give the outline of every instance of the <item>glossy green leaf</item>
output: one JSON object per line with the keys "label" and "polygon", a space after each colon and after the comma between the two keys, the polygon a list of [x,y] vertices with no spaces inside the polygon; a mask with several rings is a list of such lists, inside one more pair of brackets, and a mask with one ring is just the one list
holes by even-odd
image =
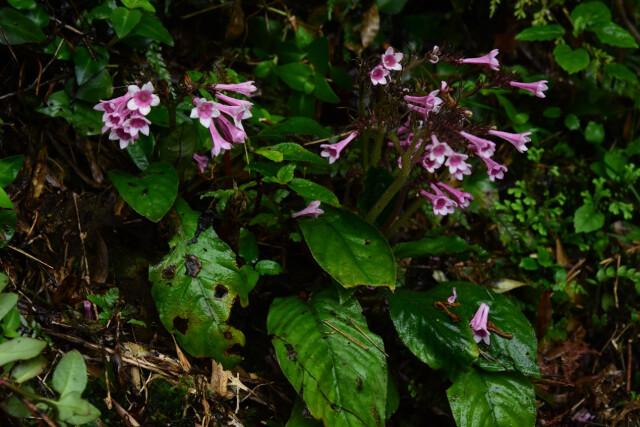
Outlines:
{"label": "glossy green leaf", "polygon": [[173,46],[174,42],[172,36],[156,16],[149,14],[143,14],[138,24],[130,34],[146,38],[163,43],[169,46]]}
{"label": "glossy green leaf", "polygon": [[76,98],[91,103],[100,101],[102,99],[106,99],[110,98],[113,92],[113,84],[112,79],[109,73],[105,68],[89,80],[79,87],[75,95]]}
{"label": "glossy green leaf", "polygon": [[516,40],[521,41],[546,41],[553,40],[560,38],[564,36],[565,32],[564,28],[560,25],[556,24],[549,24],[547,25],[535,26],[527,28],[516,35]]}
{"label": "glossy green leaf", "polygon": [[56,407],[59,419],[64,422],[74,425],[79,425],[88,423],[95,420],[100,417],[100,411],[89,402],[81,398],[81,394],[77,392],[71,392],[64,395],[57,401],[53,402]]}
{"label": "glossy green leaf", "polygon": [[591,143],[600,144],[604,141],[605,137],[605,131],[604,126],[600,123],[592,121],[589,121],[584,131],[585,140]]}
{"label": "glossy green leaf", "polygon": [[53,374],[52,383],[53,388],[63,397],[69,393],[78,393],[79,396],[85,390],[87,383],[86,365],[83,356],[76,350],[72,350],[64,355],[57,365]]}
{"label": "glossy green leaf", "polygon": [[311,414],[329,427],[371,427],[384,426],[387,383],[387,367],[381,338],[370,332],[360,306],[354,296],[343,297],[341,302],[332,289],[315,294],[306,302],[297,297],[279,298],[274,301],[269,311],[267,326],[281,369],[298,394],[303,398]]}
{"label": "glossy green leaf", "polygon": [[576,233],[589,233],[600,229],[604,226],[605,220],[605,216],[591,203],[586,203],[576,210],[574,216],[574,225]]}
{"label": "glossy green leaf", "polygon": [[128,8],[130,9],[134,9],[138,8],[147,11],[151,13],[155,13],[156,12],[155,7],[148,1],[150,0],[121,0],[123,4],[124,5]]}
{"label": "glossy green leaf", "polygon": [[339,103],[340,99],[333,90],[326,79],[318,74],[315,79],[315,88],[313,94],[316,98],[327,103]]}
{"label": "glossy green leaf", "polygon": [[79,47],[75,49],[73,56],[73,60],[75,67],[76,83],[81,86],[103,71],[108,63],[109,55],[105,48],[98,47],[94,48],[90,51],[84,47]]}
{"label": "glossy green leaf", "polygon": [[242,257],[245,262],[250,263],[255,263],[258,259],[259,253],[256,236],[250,231],[245,228],[240,229],[238,244],[238,254]]}
{"label": "glossy green leaf", "polygon": [[473,369],[461,374],[456,378],[452,386],[447,390],[447,394],[457,427],[534,427],[536,417],[535,394],[531,381],[518,375],[503,373],[491,373]]}
{"label": "glossy green leaf", "polygon": [[574,33],[578,34],[585,29],[593,29],[608,24],[611,20],[611,12],[605,4],[599,1],[590,1],[588,2],[584,2],[576,6],[572,11],[570,16],[574,29]]}
{"label": "glossy green leaf", "polygon": [[29,380],[34,378],[42,373],[48,364],[48,360],[44,356],[39,356],[32,359],[26,360],[18,364],[12,369],[11,374],[15,382],[19,383],[23,383]]}
{"label": "glossy green leaf", "polygon": [[401,12],[404,8],[408,1],[409,0],[376,0],[376,3],[380,11],[385,13],[392,14],[396,14]]}
{"label": "glossy green leaf", "polygon": [[258,149],[255,152],[273,161],[278,162],[285,160],[289,161],[304,162],[320,166],[326,166],[327,162],[326,160],[296,143],[286,142]]}
{"label": "glossy green leaf", "polygon": [[256,282],[248,282],[236,265],[236,256],[226,243],[220,239],[212,228],[198,229],[198,214],[190,209],[183,200],[179,199],[175,206],[180,219],[180,227],[170,243],[171,250],[158,265],[150,267],[149,278],[153,285],[151,291],[160,319],[167,330],[174,335],[182,348],[194,357],[212,357],[226,366],[230,366],[240,361],[240,356],[231,352],[231,348],[235,345],[244,346],[245,338],[242,332],[227,323],[236,297],[246,300],[249,292]]}
{"label": "glossy green leaf", "polygon": [[348,288],[361,285],[372,286],[385,286],[395,289],[396,275],[395,259],[387,241],[378,230],[356,215],[346,210],[324,205],[325,213],[314,219],[308,218],[301,219],[299,223],[305,240],[314,258],[323,269],[344,287]]}
{"label": "glossy green leaf", "polygon": [[25,10],[35,9],[37,5],[35,1],[36,0],[8,0],[8,3],[16,9]]}
{"label": "glossy green leaf", "polygon": [[276,67],[275,71],[282,81],[294,90],[308,94],[313,92],[315,85],[314,71],[307,64],[299,63],[289,63]]}
{"label": "glossy green leaf", "polygon": [[311,63],[318,74],[324,76],[327,72],[329,68],[329,43],[327,37],[318,37],[307,48],[309,62]]}
{"label": "glossy green leaf", "polygon": [[590,58],[588,52],[583,48],[571,49],[567,44],[560,44],[554,49],[553,54],[556,61],[564,70],[571,74],[575,73],[584,69],[589,65]]}
{"label": "glossy green leaf", "polygon": [[146,170],[150,164],[149,160],[152,156],[155,145],[155,139],[152,133],[148,136],[144,135],[140,135],[139,139],[135,143],[127,145],[127,151],[135,165],[141,170]]}
{"label": "glossy green leaf", "polygon": [[14,293],[2,293],[0,296],[0,320],[4,318],[14,306],[16,306],[18,299],[18,295]]}
{"label": "glossy green leaf", "polygon": [[283,269],[281,265],[277,262],[272,260],[259,260],[255,266],[255,270],[261,275],[268,275],[272,276],[282,274]]}
{"label": "glossy green leaf", "polygon": [[4,44],[17,45],[27,43],[37,43],[45,40],[46,36],[37,25],[23,14],[11,8],[0,8],[0,28],[3,34],[0,38],[0,44]]}
{"label": "glossy green leaf", "polygon": [[[452,282],[444,284],[440,284],[426,292],[400,290],[390,298],[390,311],[393,322],[402,341],[419,359],[435,369],[447,369],[464,368],[474,363],[486,370],[497,371],[517,371],[530,376],[538,375],[539,371],[536,362],[536,350],[537,342],[532,327],[518,308],[507,296],[496,294],[483,287],[465,282]],[[491,333],[489,346],[475,344],[469,322],[482,302],[490,306],[489,319],[500,329],[513,335],[511,340]],[[450,308],[451,312],[459,316],[460,320],[456,322],[449,318],[444,311],[434,306],[437,301],[445,301],[452,293],[453,286],[457,289],[459,307]]]}
{"label": "glossy green leaf", "polygon": [[638,48],[638,44],[632,35],[626,30],[620,26],[612,22],[610,22],[605,25],[596,27],[595,31],[596,35],[601,42],[615,47],[626,48]]}
{"label": "glossy green leaf", "polygon": [[290,416],[285,426],[286,427],[322,427],[322,423],[310,416],[306,407],[301,399],[296,399]]}
{"label": "glossy green leaf", "polygon": [[118,38],[123,38],[129,34],[140,21],[142,17],[142,13],[136,9],[131,10],[124,7],[117,7],[112,13],[111,18],[111,22]]}
{"label": "glossy green leaf", "polygon": [[148,167],[141,176],[137,177],[125,172],[115,170],[108,173],[110,179],[120,195],[136,212],[154,222],[159,222],[171,208],[177,196],[179,181],[175,170],[169,163],[155,163]]}
{"label": "glossy green leaf", "polygon": [[0,160],[0,187],[4,187],[8,185],[14,181],[23,165],[24,159],[24,155],[15,155],[1,159]]}
{"label": "glossy green leaf", "polygon": [[314,200],[318,200],[325,204],[327,204],[338,207],[340,203],[336,195],[329,189],[321,185],[309,180],[301,178],[293,178],[287,185],[296,193],[309,201]]}
{"label": "glossy green leaf", "polygon": [[613,78],[635,84],[639,83],[638,82],[638,77],[635,72],[626,66],[622,64],[616,63],[605,64],[604,69],[605,73],[608,77]]}
{"label": "glossy green leaf", "polygon": [[267,139],[287,139],[288,136],[293,135],[299,136],[302,135],[314,135],[320,138],[328,138],[333,134],[328,129],[322,126],[315,120],[305,117],[291,117],[275,125],[266,128],[259,133],[259,137]]}
{"label": "glossy green leaf", "polygon": [[46,346],[46,342],[28,337],[18,337],[20,338],[15,338],[0,344],[0,366],[4,366],[8,363],[20,360],[25,360],[33,358],[39,355]]}
{"label": "glossy green leaf", "polygon": [[466,252],[477,251],[477,247],[468,243],[463,239],[457,236],[436,236],[414,241],[400,243],[394,246],[393,250],[397,258],[404,258],[426,256],[435,256],[447,254],[454,254]]}

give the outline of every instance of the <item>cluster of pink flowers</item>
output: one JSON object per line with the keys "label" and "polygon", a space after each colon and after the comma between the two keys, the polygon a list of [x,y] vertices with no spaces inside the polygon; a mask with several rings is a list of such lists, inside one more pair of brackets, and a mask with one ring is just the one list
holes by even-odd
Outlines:
{"label": "cluster of pink flowers", "polygon": [[[488,322],[490,307],[485,303],[481,303],[479,307],[469,323],[469,325],[473,332],[473,338],[476,343],[484,342],[486,345],[490,345],[490,332],[488,329]],[[457,300],[458,296],[455,286],[452,289],[452,295],[447,298],[447,304],[453,305]]]}
{"label": "cluster of pink flowers", "polygon": [[[253,105],[250,101],[239,99],[226,95],[221,91],[234,92],[249,97],[257,90],[252,80],[236,84],[218,84],[211,86],[215,93],[213,101],[205,98],[193,97],[193,108],[189,117],[198,119],[199,123],[210,131],[212,141],[211,158],[215,157],[227,150],[231,149],[233,144],[243,144],[247,137],[242,122],[245,119],[252,117],[251,110]],[[208,157],[195,153],[193,157],[201,173],[205,169],[208,163]]]}
{"label": "cluster of pink flowers", "polygon": [[149,135],[149,129],[150,121],[144,116],[148,115],[152,107],[159,105],[160,101],[159,97],[154,94],[154,89],[152,84],[148,82],[141,87],[129,84],[127,94],[113,99],[99,102],[93,109],[103,112],[102,120],[103,122],[102,133],[109,133],[109,140],[119,141],[119,145],[121,149],[125,149],[128,145],[133,143],[139,138],[140,134]]}
{"label": "cluster of pink flowers", "polygon": [[381,57],[381,63],[373,68],[370,72],[369,76],[373,85],[386,85],[388,76],[389,76],[391,71],[398,71],[402,70],[401,62],[403,58],[403,53],[399,52],[395,52],[393,48],[389,47]]}

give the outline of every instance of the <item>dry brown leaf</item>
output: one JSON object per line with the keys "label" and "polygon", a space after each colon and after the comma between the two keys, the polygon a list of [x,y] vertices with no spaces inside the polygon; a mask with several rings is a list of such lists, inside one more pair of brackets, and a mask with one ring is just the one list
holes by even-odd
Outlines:
{"label": "dry brown leaf", "polygon": [[378,9],[375,3],[364,13],[360,32],[362,46],[366,48],[370,45],[375,38],[378,33],[380,26],[380,19]]}

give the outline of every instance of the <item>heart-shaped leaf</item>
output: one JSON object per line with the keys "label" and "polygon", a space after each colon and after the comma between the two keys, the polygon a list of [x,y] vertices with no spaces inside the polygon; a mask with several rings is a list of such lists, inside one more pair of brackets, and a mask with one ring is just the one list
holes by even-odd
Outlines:
{"label": "heart-shaped leaf", "polygon": [[573,50],[565,44],[560,44],[554,49],[553,53],[557,63],[566,71],[571,74],[575,73],[584,69],[589,65],[590,58],[588,52],[583,48],[578,48]]}
{"label": "heart-shaped leaf", "polygon": [[517,374],[493,373],[472,369],[458,376],[451,387],[447,390],[447,394],[457,427],[534,427],[536,418],[534,387],[529,380]]}
{"label": "heart-shaped leaf", "polygon": [[140,11],[134,9],[132,10],[122,7],[117,7],[112,13],[111,18],[111,22],[118,38],[122,39],[131,32],[136,25],[140,22],[142,15]]}
{"label": "heart-shaped leaf", "polygon": [[0,38],[0,44],[4,44],[15,45],[27,43],[37,43],[45,40],[46,36],[37,25],[23,14],[11,8],[0,8],[0,28],[4,34]]}
{"label": "heart-shaped leaf", "polygon": [[107,174],[120,195],[136,212],[154,222],[160,221],[173,205],[178,193],[179,180],[175,169],[169,163],[156,163],[149,166],[141,176],[137,177],[125,172],[114,170]]}
{"label": "heart-shaped leaf", "polygon": [[314,219],[301,219],[299,223],[305,240],[314,258],[323,269],[344,287],[348,288],[361,285],[374,286],[385,286],[394,289],[396,279],[396,269],[394,257],[387,241],[377,229],[349,211],[328,206],[323,206],[325,213]]}
{"label": "heart-shaped leaf", "polygon": [[387,369],[382,339],[370,332],[356,297],[337,298],[333,289],[315,294],[307,303],[297,297],[279,298],[274,301],[269,311],[267,327],[275,349],[278,362],[285,376],[304,400],[311,414],[329,427],[372,427],[384,425],[387,387]]}

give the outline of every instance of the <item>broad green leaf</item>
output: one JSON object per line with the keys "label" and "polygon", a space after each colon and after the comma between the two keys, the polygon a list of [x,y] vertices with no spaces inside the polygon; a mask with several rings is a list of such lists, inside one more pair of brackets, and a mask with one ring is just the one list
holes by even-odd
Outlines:
{"label": "broad green leaf", "polygon": [[308,200],[318,200],[325,204],[328,204],[337,207],[341,205],[336,195],[329,189],[321,185],[309,180],[301,178],[293,178],[288,184],[289,188],[299,195]]}
{"label": "broad green leaf", "polygon": [[282,143],[266,147],[260,148],[255,152],[273,161],[278,162],[285,160],[289,161],[304,162],[320,166],[327,166],[327,161],[326,160],[314,153],[306,149],[302,146],[300,144],[288,142]]}
{"label": "broad green leaf", "polygon": [[259,253],[256,236],[252,232],[245,228],[241,228],[239,233],[238,248],[238,253],[243,259],[247,263],[255,263],[258,259]]}
{"label": "broad green leaf", "polygon": [[174,42],[172,36],[156,16],[149,14],[143,14],[137,26],[133,30],[131,34],[146,38],[163,43],[169,46],[173,46]]}
{"label": "broad green leaf", "polygon": [[272,260],[259,260],[255,266],[255,270],[261,275],[277,275],[282,274],[283,269],[281,265],[277,262]]}
{"label": "broad green leaf", "polygon": [[112,79],[109,73],[105,68],[89,80],[79,87],[75,95],[76,98],[87,102],[95,103],[102,99],[106,99],[110,98],[113,92],[113,84]]}
{"label": "broad green leaf", "polygon": [[394,290],[396,279],[396,269],[394,257],[387,241],[378,230],[356,215],[346,210],[324,206],[325,213],[314,219],[307,218],[299,220],[299,224],[306,242],[314,258],[323,269],[344,287],[348,288],[361,285],[372,286],[386,286]]}
{"label": "broad green leaf", "polygon": [[7,275],[4,273],[0,272],[0,292],[2,292],[6,287],[9,283],[9,279]]}
{"label": "broad green leaf", "polygon": [[18,299],[18,295],[14,293],[2,293],[0,296],[0,320],[4,318],[7,314],[17,303]]}
{"label": "broad green leaf", "polygon": [[90,51],[84,47],[77,47],[73,54],[73,60],[75,67],[76,82],[80,86],[87,82],[104,70],[108,62],[109,56],[107,50],[101,47],[95,47]]}
{"label": "broad green leaf", "polygon": [[100,411],[89,402],[81,398],[81,393],[75,392],[71,392],[64,395],[57,401],[53,402],[55,405],[58,413],[58,417],[60,420],[73,425],[79,425],[88,423],[95,420],[100,417]]}
{"label": "broad green leaf", "polygon": [[392,14],[396,14],[401,12],[404,8],[408,1],[409,0],[376,0],[376,3],[380,11],[385,13]]}
{"label": "broad green leaf", "polygon": [[324,76],[329,68],[329,45],[327,37],[318,37],[307,48],[309,62],[311,63],[318,74]]}
{"label": "broad green leaf", "polygon": [[[469,366],[472,362],[486,370],[495,371],[518,371],[526,375],[536,376],[539,372],[536,362],[536,349],[537,343],[532,327],[518,308],[507,296],[497,294],[483,287],[465,282],[451,282],[444,284],[440,284],[426,292],[400,290],[390,298],[390,309],[391,317],[401,339],[410,350],[421,360],[436,370],[442,368],[449,370]],[[489,347],[483,344],[479,346],[475,343],[469,322],[482,302],[490,306],[489,319],[500,329],[513,335],[512,340],[491,333]],[[460,305],[449,310],[460,318],[459,322],[452,320],[445,312],[434,305],[437,301],[445,301],[452,293],[452,287],[456,287]]]}
{"label": "broad green leaf", "polygon": [[117,7],[112,13],[111,18],[111,22],[118,38],[122,39],[130,33],[136,25],[140,22],[142,15],[140,11],[133,9],[133,10],[123,7]]}
{"label": "broad green leaf", "polygon": [[605,25],[599,26],[595,29],[596,35],[601,42],[615,47],[626,48],[638,48],[638,44],[632,35],[627,30],[612,22],[610,22]]}
{"label": "broad green leaf", "polygon": [[519,375],[503,373],[491,373],[473,369],[459,375],[455,380],[452,386],[447,390],[447,394],[457,427],[534,427],[536,418],[535,393],[530,381]]}
{"label": "broad green leaf", "polygon": [[117,170],[111,171],[107,174],[120,195],[136,212],[154,222],[160,221],[173,205],[177,196],[179,181],[175,169],[169,163],[156,163],[151,165],[138,177]]}
{"label": "broad green leaf", "polygon": [[589,121],[585,129],[584,134],[586,141],[591,143],[600,144],[604,141],[605,137],[605,131],[604,126],[600,123],[592,121]]}
{"label": "broad green leaf", "polygon": [[151,291],[160,319],[169,332],[175,335],[178,342],[188,353],[196,357],[212,357],[228,367],[240,361],[240,356],[233,353],[231,348],[235,345],[242,346],[246,342],[242,332],[227,323],[236,297],[246,301],[248,294],[255,282],[249,282],[236,266],[236,256],[226,243],[220,239],[211,226],[200,230],[198,226],[198,214],[190,209],[183,200],[179,199],[175,206],[180,219],[180,227],[170,243],[171,250],[160,263],[149,268],[149,279],[153,285]]}
{"label": "broad green leaf", "polygon": [[272,340],[281,369],[298,394],[303,398],[310,412],[315,418],[323,421],[325,426],[340,427],[371,427],[384,426],[387,384],[387,370],[383,342],[380,337],[370,332],[360,306],[355,297],[351,295],[340,301],[333,294],[333,289],[316,293],[306,302],[297,297],[277,298],[270,308],[267,321],[267,328]]}
{"label": "broad green leaf", "polygon": [[86,365],[83,356],[76,350],[72,350],[64,355],[57,365],[53,374],[52,383],[53,388],[63,397],[70,393],[78,393],[79,396],[85,390],[87,383]]}
{"label": "broad green leaf", "polygon": [[48,365],[48,360],[42,356],[39,356],[32,359],[26,360],[18,364],[12,369],[11,374],[14,380],[19,384],[27,381],[41,374]]}
{"label": "broad green leaf", "polygon": [[312,417],[308,415],[304,402],[300,399],[296,399],[288,421],[285,427],[322,427],[322,423]]}
{"label": "broad green leaf", "polygon": [[292,135],[314,135],[323,138],[329,138],[332,134],[328,129],[322,126],[315,120],[305,117],[291,117],[275,125],[266,128],[261,131],[258,136],[265,139],[286,139],[287,136]]}
{"label": "broad green leaf", "polygon": [[326,79],[320,75],[316,75],[315,82],[315,88],[312,94],[318,99],[325,102],[334,104],[339,102],[340,99],[333,90]]}
{"label": "broad green leaf", "polygon": [[16,305],[3,318],[0,323],[0,328],[3,334],[7,338],[15,338],[20,336],[19,329],[21,326],[21,316]]}
{"label": "broad green leaf", "polygon": [[24,155],[15,155],[1,159],[0,160],[0,187],[4,187],[8,185],[14,181],[23,165],[24,159]]}
{"label": "broad green leaf", "polygon": [[152,156],[155,145],[155,139],[152,133],[149,136],[141,135],[139,139],[133,144],[129,144],[127,147],[127,151],[135,165],[141,170],[146,170],[149,166],[149,158]]}
{"label": "broad green leaf", "polygon": [[16,212],[13,208],[13,204],[7,193],[0,186],[0,247],[4,246],[10,241],[13,236],[17,222]]}
{"label": "broad green leaf", "polygon": [[4,366],[8,363],[20,360],[25,360],[33,358],[39,355],[46,346],[46,342],[35,339],[26,337],[18,337],[20,338],[15,338],[0,344],[0,366]]}
{"label": "broad green leaf", "polygon": [[46,36],[37,25],[23,14],[11,8],[0,8],[0,30],[2,30],[2,36],[0,36],[0,44],[6,44],[15,45],[27,43],[37,43],[45,40]]}
{"label": "broad green leaf", "polygon": [[591,203],[586,203],[576,210],[574,216],[574,225],[576,233],[589,233],[600,229],[604,226],[605,220],[605,216]]}
{"label": "broad green leaf", "polygon": [[616,63],[605,64],[604,69],[605,73],[608,77],[613,78],[631,83],[638,84],[638,78],[636,74],[630,69],[626,66],[622,64]]}
{"label": "broad green leaf", "polygon": [[526,29],[517,34],[515,38],[520,41],[545,41],[554,40],[563,37],[565,33],[565,29],[561,25],[555,24],[547,24],[549,25],[534,26]]}
{"label": "broad green leaf", "polygon": [[468,243],[463,239],[457,236],[436,236],[415,241],[399,243],[393,247],[396,258],[404,258],[426,256],[432,256],[461,253],[467,251],[476,251],[477,247]]}
{"label": "broad green leaf", "polygon": [[25,10],[35,9],[37,5],[35,1],[36,0],[8,0],[8,3],[16,9]]}
{"label": "broad green leaf", "polygon": [[138,8],[147,11],[151,13],[155,13],[156,12],[155,7],[148,1],[150,0],[121,0],[122,2],[126,7],[130,9],[134,9]]}
{"label": "broad green leaf", "polygon": [[611,12],[605,4],[599,1],[592,1],[582,3],[575,7],[571,13],[570,17],[574,28],[574,33],[578,34],[585,29],[593,29],[608,24],[611,20]]}
{"label": "broad green leaf", "polygon": [[572,50],[567,44],[560,44],[553,50],[554,57],[557,63],[566,71],[571,74],[575,73],[584,69],[589,65],[590,58],[588,52],[583,48],[579,48]]}
{"label": "broad green leaf", "polygon": [[312,93],[315,87],[314,71],[307,64],[299,63],[290,63],[288,64],[281,65],[275,68],[276,73],[288,86],[297,91],[309,94]]}

